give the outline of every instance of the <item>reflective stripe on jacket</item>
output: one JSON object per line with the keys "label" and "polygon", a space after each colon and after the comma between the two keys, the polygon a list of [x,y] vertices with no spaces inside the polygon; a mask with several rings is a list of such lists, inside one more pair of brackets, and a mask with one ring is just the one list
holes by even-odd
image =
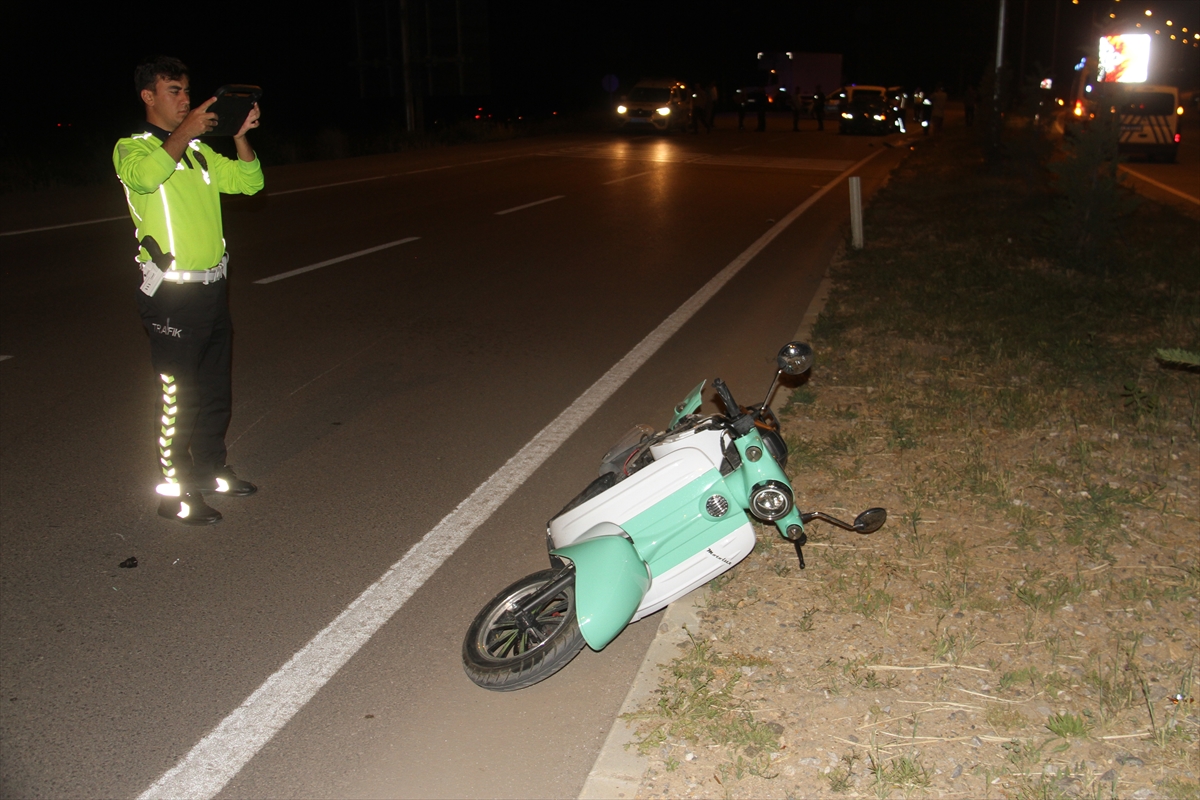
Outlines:
{"label": "reflective stripe on jacket", "polygon": [[264,180],[259,159],[249,162],[224,157],[200,140],[192,139],[178,164],[162,147],[167,132],[155,128],[117,141],[113,155],[114,166],[125,191],[138,243],[138,262],[155,261],[162,270],[205,270],[217,264],[225,252],[220,202],[220,193],[253,195],[264,187]]}

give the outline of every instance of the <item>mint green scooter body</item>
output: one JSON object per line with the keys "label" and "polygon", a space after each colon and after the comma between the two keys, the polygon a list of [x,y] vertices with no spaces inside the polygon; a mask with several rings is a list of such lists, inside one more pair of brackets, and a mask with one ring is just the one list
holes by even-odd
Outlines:
{"label": "mint green scooter body", "polygon": [[668,426],[668,430],[673,429],[683,417],[693,413],[699,409],[702,403],[702,393],[707,381],[705,380],[695,387],[675,409],[675,412]]}
{"label": "mint green scooter body", "polygon": [[613,525],[605,525],[617,533],[601,535],[550,551],[555,555],[570,559],[576,570],[575,595],[575,608],[581,634],[591,648],[598,651],[614,639],[629,623],[650,586],[651,578],[647,566],[630,540],[619,534],[620,529]]}

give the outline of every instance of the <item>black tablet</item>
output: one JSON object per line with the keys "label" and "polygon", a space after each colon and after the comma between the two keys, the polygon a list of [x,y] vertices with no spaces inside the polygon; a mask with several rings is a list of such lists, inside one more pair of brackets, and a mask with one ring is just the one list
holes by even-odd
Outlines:
{"label": "black tablet", "polygon": [[207,111],[219,115],[215,127],[202,136],[233,136],[238,132],[245,121],[253,106],[261,98],[262,91],[260,86],[232,84],[220,87],[215,94],[218,100],[208,107]]}

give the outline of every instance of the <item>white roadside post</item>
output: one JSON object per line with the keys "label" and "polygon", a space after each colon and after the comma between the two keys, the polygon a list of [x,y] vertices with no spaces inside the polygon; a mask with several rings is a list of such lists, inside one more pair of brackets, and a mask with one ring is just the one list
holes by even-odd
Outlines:
{"label": "white roadside post", "polygon": [[856,176],[849,178],[849,188],[851,223],[852,243],[853,248],[859,250],[863,249],[864,245],[861,187],[861,179]]}

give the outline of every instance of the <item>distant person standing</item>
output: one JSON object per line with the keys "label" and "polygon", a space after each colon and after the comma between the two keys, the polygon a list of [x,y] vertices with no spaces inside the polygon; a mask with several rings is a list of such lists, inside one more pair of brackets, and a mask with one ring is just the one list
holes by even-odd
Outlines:
{"label": "distant person standing", "polygon": [[814,96],[813,94],[812,111],[817,121],[818,126],[817,131],[823,131],[823,127],[826,103],[827,103],[827,98],[822,89],[821,85],[817,84]]}
{"label": "distant person standing", "polygon": [[942,85],[938,84],[935,91],[931,97],[931,104],[930,111],[931,121],[934,133],[941,133],[944,126],[944,119],[948,97]]}
{"label": "distant person standing", "polygon": [[709,97],[707,88],[700,84],[694,84],[690,99],[692,133],[698,133],[699,125],[704,124],[707,133],[711,133],[711,124],[709,118]]}
{"label": "distant person standing", "polygon": [[233,138],[237,159],[225,158],[198,138],[215,127],[219,115],[208,111],[215,97],[193,107],[190,101],[188,68],[177,59],[158,56],[140,64],[135,71],[135,86],[144,105],[145,122],[115,145],[112,161],[124,189],[135,228],[137,275],[143,278],[136,296],[143,327],[149,335],[151,362],[160,384],[156,446],[161,476],[158,515],[190,526],[219,522],[223,516],[204,502],[205,493],[244,497],[255,493],[256,486],[237,477],[226,463],[225,436],[231,417],[231,363],[232,327],[227,295],[227,261],[221,211],[221,193],[253,195],[265,186],[261,165],[245,135],[259,124],[259,109],[256,103]]}
{"label": "distant person standing", "polygon": [[964,117],[966,126],[969,127],[973,126],[975,115],[976,106],[978,102],[978,94],[974,86],[968,86],[964,96]]}
{"label": "distant person standing", "polygon": [[747,100],[745,90],[740,88],[735,91],[735,99],[737,107],[738,131],[744,130],[744,124],[746,112],[746,104]]}

